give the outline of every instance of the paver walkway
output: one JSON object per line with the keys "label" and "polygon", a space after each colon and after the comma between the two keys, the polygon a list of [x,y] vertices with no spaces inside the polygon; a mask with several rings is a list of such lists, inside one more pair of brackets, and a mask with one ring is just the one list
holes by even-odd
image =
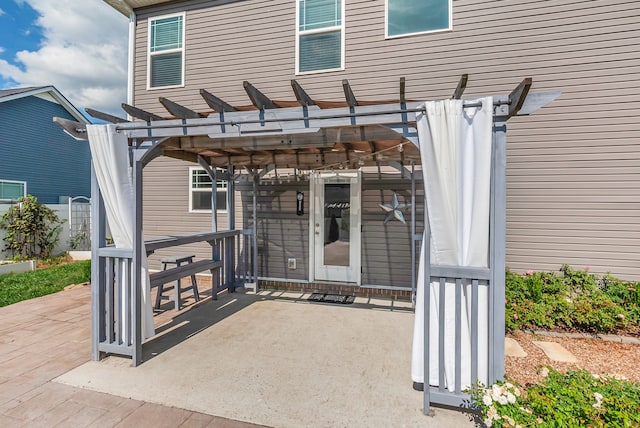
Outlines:
{"label": "paver walkway", "polygon": [[204,427],[247,428],[255,425],[184,410],[114,396],[51,382],[55,378],[90,360],[90,287],[80,287],[74,289],[0,308],[0,426],[5,427],[158,427]]}

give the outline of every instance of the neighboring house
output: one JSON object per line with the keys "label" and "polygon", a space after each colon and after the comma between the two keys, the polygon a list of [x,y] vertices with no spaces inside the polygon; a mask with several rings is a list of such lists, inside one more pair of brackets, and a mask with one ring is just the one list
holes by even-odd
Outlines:
{"label": "neighboring house", "polygon": [[[342,79],[348,79],[358,100],[398,100],[398,78],[406,77],[406,99],[427,100],[450,98],[462,74],[469,73],[469,82],[464,97],[509,93],[524,77],[532,77],[534,90],[562,91],[560,99],[529,118],[513,118],[509,123],[507,182],[507,265],[514,270],[556,270],[564,263],[635,280],[640,279],[640,134],[637,109],[640,102],[639,66],[640,3],[621,0],[550,1],[402,0],[202,0],[180,1],[154,0],[104,0],[131,19],[131,76],[128,103],[158,115],[169,116],[157,99],[162,96],[198,112],[212,111],[198,92],[203,88],[235,107],[249,104],[241,82],[249,81],[272,99],[295,101],[289,81],[296,78],[314,100],[345,100]],[[287,281],[342,280],[346,277],[322,277],[308,256],[313,248],[309,211],[314,209],[312,183],[281,170],[279,176],[264,180],[259,189],[260,276]],[[363,206],[359,225],[348,225],[362,232],[355,245],[362,250],[353,269],[362,272],[355,285],[410,287],[410,227],[396,221],[384,223],[385,215],[378,203],[391,204],[394,191],[403,203],[410,203],[410,182],[391,170],[364,169],[359,184],[363,192],[350,202]],[[153,160],[145,170],[145,234],[149,236],[205,230],[211,227],[209,197],[211,182],[195,164],[163,157]],[[250,217],[250,187],[241,185],[235,197],[241,207],[236,222],[247,227]],[[302,216],[295,213],[297,191],[306,194],[306,210]],[[221,197],[219,223],[225,225],[222,181],[215,190]],[[347,226],[341,221],[333,227],[334,235]],[[325,213],[330,226],[336,211]]]}
{"label": "neighboring house", "polygon": [[90,151],[86,143],[81,143],[61,132],[59,127],[53,123],[53,117],[61,117],[85,123],[89,122],[54,86],[44,86],[0,90],[0,202],[11,202],[27,194],[37,197],[38,202],[48,204],[66,203],[67,197],[90,196]]}

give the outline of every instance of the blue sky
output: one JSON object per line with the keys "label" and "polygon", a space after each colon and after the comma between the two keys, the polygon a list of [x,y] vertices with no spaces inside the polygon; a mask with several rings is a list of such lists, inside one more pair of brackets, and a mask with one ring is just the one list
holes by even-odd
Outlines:
{"label": "blue sky", "polygon": [[0,0],[0,88],[53,85],[79,109],[88,107],[123,116],[119,105],[126,100],[128,19],[120,14],[100,0]]}

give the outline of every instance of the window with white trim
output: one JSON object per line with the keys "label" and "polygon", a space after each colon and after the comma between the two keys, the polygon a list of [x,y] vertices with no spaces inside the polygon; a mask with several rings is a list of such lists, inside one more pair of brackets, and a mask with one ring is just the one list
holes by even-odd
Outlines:
{"label": "window with white trim", "polygon": [[385,36],[389,38],[451,29],[451,0],[386,0],[385,14],[386,14]]}
{"label": "window with white trim", "polygon": [[[211,212],[212,208],[212,202],[211,198],[212,192],[212,180],[204,169],[199,167],[189,167],[189,184],[190,188],[189,207],[189,212]],[[217,180],[216,192],[217,212],[227,211],[227,180]],[[218,168],[217,171],[222,173],[226,172],[225,170]]]}
{"label": "window with white trim", "polygon": [[185,13],[166,15],[149,19],[148,74],[148,88],[154,88],[184,86],[184,29]]}
{"label": "window with white trim", "polygon": [[344,2],[340,0],[298,0],[297,5],[296,44],[296,73],[301,73],[338,70],[344,69]]}
{"label": "window with white trim", "polygon": [[0,180],[0,200],[5,201],[14,201],[22,197],[26,196],[27,183],[24,181]]}

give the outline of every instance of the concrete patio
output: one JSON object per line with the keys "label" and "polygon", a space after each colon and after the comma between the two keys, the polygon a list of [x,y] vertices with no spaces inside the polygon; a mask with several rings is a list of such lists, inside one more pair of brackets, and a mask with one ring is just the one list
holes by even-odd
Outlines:
{"label": "concrete patio", "polygon": [[425,417],[421,412],[422,394],[411,390],[410,353],[413,315],[406,303],[359,298],[354,305],[311,304],[299,293],[263,292],[256,296],[242,293],[224,295],[217,301],[205,300],[178,313],[169,309],[156,316],[159,335],[145,346],[145,362],[137,368],[130,367],[130,360],[114,357],[98,362],[89,361],[90,349],[90,289],[86,286],[0,308],[0,415],[4,426],[185,426],[249,427],[255,424],[275,427],[326,426],[472,426],[468,416],[457,411],[435,408],[436,417]]}

